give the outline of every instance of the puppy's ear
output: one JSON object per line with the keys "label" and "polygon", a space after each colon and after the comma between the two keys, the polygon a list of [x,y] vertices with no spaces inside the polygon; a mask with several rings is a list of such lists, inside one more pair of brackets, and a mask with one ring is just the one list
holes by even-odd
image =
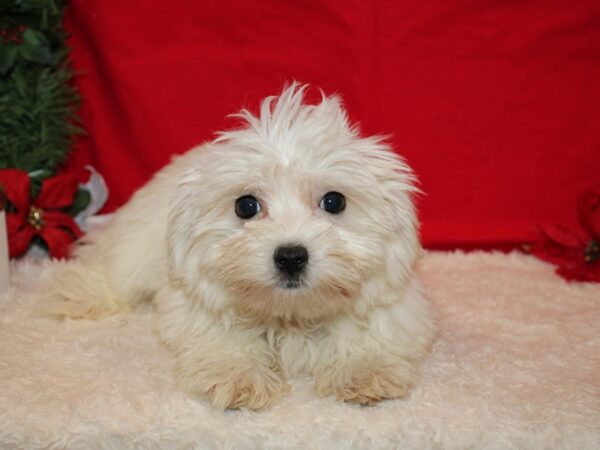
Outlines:
{"label": "puppy's ear", "polygon": [[189,258],[193,249],[192,244],[195,226],[199,219],[199,209],[192,207],[197,200],[198,194],[193,195],[194,190],[193,186],[194,183],[188,175],[177,188],[170,207],[168,220],[166,240],[169,275],[170,280],[177,284],[183,283],[189,274],[190,266]]}
{"label": "puppy's ear", "polygon": [[423,255],[419,239],[419,225],[413,201],[414,196],[421,191],[416,187],[417,179],[410,167],[405,163],[404,159],[393,151],[383,138],[376,137],[367,140],[370,148],[367,154],[368,166],[381,188],[380,194],[388,212],[389,224],[389,241],[386,254],[388,267],[405,278],[412,272],[414,263]]}

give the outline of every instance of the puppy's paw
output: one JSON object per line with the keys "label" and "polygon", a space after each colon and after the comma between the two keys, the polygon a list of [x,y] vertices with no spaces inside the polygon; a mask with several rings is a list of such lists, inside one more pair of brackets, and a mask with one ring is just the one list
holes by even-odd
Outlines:
{"label": "puppy's paw", "polygon": [[278,402],[282,397],[288,393],[290,389],[289,385],[280,379],[273,383],[273,379],[266,383],[264,380],[257,382],[254,376],[243,375],[233,380],[228,380],[222,383],[217,383],[209,389],[208,394],[213,406],[224,409],[234,409],[244,407],[254,410],[260,410],[268,407]]}
{"label": "puppy's paw", "polygon": [[392,370],[372,368],[365,368],[367,367],[344,374],[337,373],[335,377],[322,377],[317,380],[316,387],[317,393],[321,396],[335,396],[337,400],[365,405],[373,405],[382,400],[401,398],[405,396],[413,384],[413,377],[405,373],[396,373]]}
{"label": "puppy's paw", "polygon": [[118,302],[115,298],[104,277],[100,272],[90,269],[76,261],[72,261],[59,267],[49,282],[42,287],[43,291],[40,296],[43,299],[38,306],[38,315],[48,317],[98,320],[122,312],[126,312],[131,309],[131,305],[124,302]]}
{"label": "puppy's paw", "polygon": [[99,320],[112,315],[125,312],[129,312],[131,309],[127,304],[119,304],[108,299],[104,301],[87,301],[83,299],[71,298],[60,293],[52,293],[49,297],[39,304],[38,315],[44,317],[52,317],[60,319],[67,318],[76,319]]}
{"label": "puppy's paw", "polygon": [[183,388],[193,394],[199,394],[208,398],[214,407],[221,409],[235,409],[244,407],[254,410],[262,410],[276,403],[290,391],[290,387],[280,375],[273,371],[263,372],[237,372],[234,370],[222,373],[223,377],[217,377],[207,380],[197,375],[195,379],[185,379],[180,377],[179,381]]}

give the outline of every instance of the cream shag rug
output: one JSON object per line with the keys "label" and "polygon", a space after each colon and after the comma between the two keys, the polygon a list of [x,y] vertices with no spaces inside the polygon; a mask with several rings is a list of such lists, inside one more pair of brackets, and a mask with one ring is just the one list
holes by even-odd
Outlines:
{"label": "cream shag rug", "polygon": [[158,343],[153,331],[153,314],[150,309],[97,322],[75,321],[57,322],[32,315],[36,298],[31,292],[36,282],[49,274],[55,263],[20,262],[13,267],[13,287],[0,298],[0,448],[129,448],[344,449],[471,449],[585,449],[600,448],[600,284],[568,284],[553,274],[552,267],[525,255],[478,253],[428,253],[420,269],[429,288],[440,326],[439,338],[426,365],[422,381],[406,400],[388,401],[373,407],[362,407],[315,397],[309,378],[294,380],[292,394],[272,409],[257,413],[242,411],[215,412],[202,400],[175,390],[170,356]]}

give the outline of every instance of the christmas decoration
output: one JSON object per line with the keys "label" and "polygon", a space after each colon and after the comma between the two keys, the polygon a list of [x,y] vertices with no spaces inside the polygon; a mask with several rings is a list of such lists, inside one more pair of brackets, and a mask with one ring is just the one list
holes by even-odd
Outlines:
{"label": "christmas decoration", "polygon": [[540,227],[543,239],[533,244],[528,250],[534,255],[543,260],[557,265],[556,273],[568,280],[600,282],[600,192],[591,190],[583,193],[578,202],[579,228],[571,229],[558,225],[544,226]]}
{"label": "christmas decoration", "polygon": [[28,172],[44,170],[49,177],[67,157],[73,136],[80,132],[75,112],[77,107],[78,97],[73,87],[69,84],[72,74],[68,64],[68,50],[65,44],[65,34],[62,28],[62,17],[64,2],[53,0],[24,1],[20,0],[3,0],[0,6],[0,168],[17,168]]}
{"label": "christmas decoration", "polygon": [[15,169],[0,170],[0,185],[6,194],[7,202],[6,214],[10,257],[16,257],[21,256],[26,252],[34,238],[40,239],[53,257],[62,258],[67,256],[69,246],[74,240],[82,235],[81,231],[75,221],[66,211],[74,205],[78,186],[76,178],[69,174],[62,174],[42,180],[40,193],[32,199],[30,177],[28,173]]}
{"label": "christmas decoration", "polygon": [[101,177],[94,171],[88,185],[80,185],[72,174],[61,172],[75,135],[81,133],[76,112],[79,99],[71,83],[72,73],[68,63],[68,49],[65,44],[66,35],[62,27],[62,19],[65,2],[60,0],[6,0],[0,2],[0,189],[4,189],[6,197],[6,224],[10,257],[24,255],[33,243],[43,247],[54,257],[65,258],[70,243],[82,233],[74,219],[76,215],[81,224],[89,215],[96,213],[105,201],[106,191],[100,193],[100,199],[91,199],[103,186]]}

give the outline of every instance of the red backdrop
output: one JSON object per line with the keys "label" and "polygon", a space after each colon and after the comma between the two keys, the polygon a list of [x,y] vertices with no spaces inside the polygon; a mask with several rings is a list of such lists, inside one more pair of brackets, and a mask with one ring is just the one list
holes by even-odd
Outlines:
{"label": "red backdrop", "polygon": [[89,136],[79,141],[74,165],[90,162],[105,175],[112,192],[107,211],[122,203],[173,155],[211,138],[213,132],[233,125],[225,116],[245,105],[255,110],[260,98],[278,92],[285,81],[294,79],[342,94],[353,120],[360,122],[365,133],[386,133],[417,172],[425,195],[419,201],[424,243],[430,246],[492,246],[529,240],[538,223],[574,221],[576,194],[600,181],[600,1],[537,0],[471,1],[370,1],[297,0],[293,1],[199,0],[157,1],[73,0],[67,18],[78,85],[84,98],[81,114]]}

